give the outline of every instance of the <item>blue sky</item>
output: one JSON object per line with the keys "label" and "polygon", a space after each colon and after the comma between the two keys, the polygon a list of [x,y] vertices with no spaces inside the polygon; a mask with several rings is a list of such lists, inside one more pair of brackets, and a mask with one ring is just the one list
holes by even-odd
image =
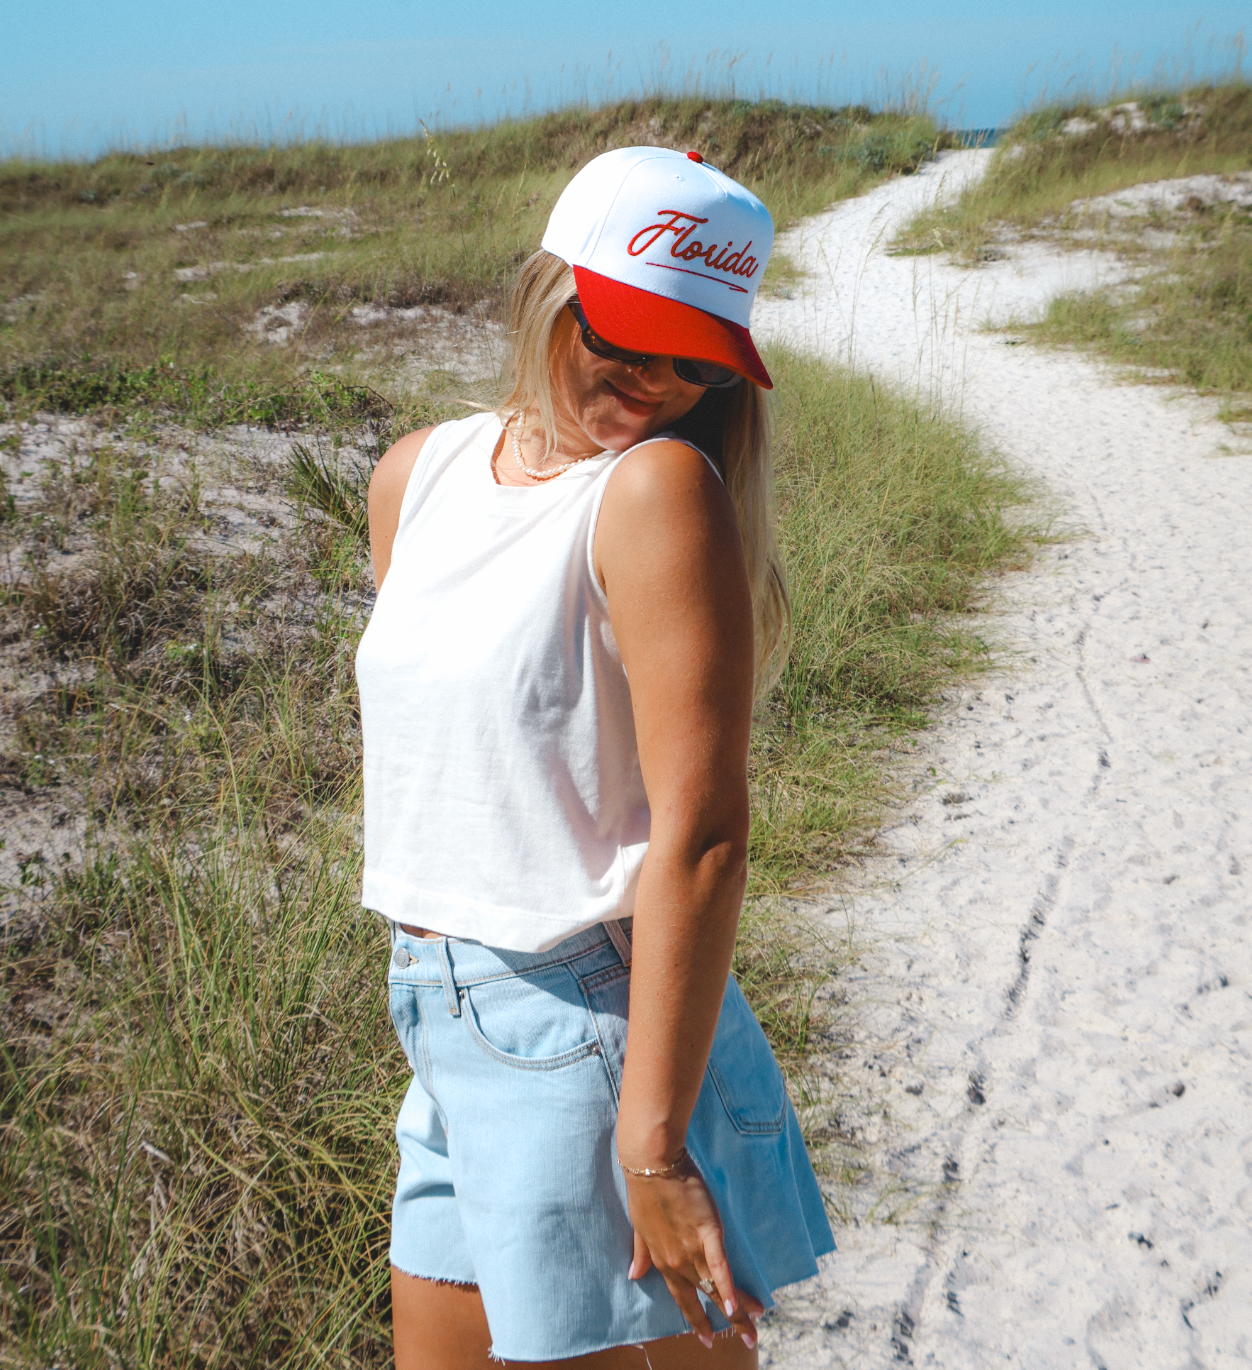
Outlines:
{"label": "blue sky", "polygon": [[194,6],[183,0],[15,0],[3,28],[6,78],[0,90],[0,151],[40,156],[90,156],[108,148],[207,139],[324,135],[353,139],[414,131],[419,123],[472,123],[587,96],[594,100],[663,84],[679,88],[692,72],[709,85],[734,85],[738,93],[825,102],[882,101],[928,71],[935,105],[952,126],[988,127],[1008,119],[1044,85],[1054,93],[1075,82],[1104,86],[1115,68],[1124,77],[1148,77],[1160,64],[1199,73],[1229,65],[1229,42],[1241,29],[1247,3],[1159,4],[1151,0],[892,0],[799,0],[763,5],[760,0],[633,1],[621,6],[554,0],[414,3],[410,0],[221,0]]}

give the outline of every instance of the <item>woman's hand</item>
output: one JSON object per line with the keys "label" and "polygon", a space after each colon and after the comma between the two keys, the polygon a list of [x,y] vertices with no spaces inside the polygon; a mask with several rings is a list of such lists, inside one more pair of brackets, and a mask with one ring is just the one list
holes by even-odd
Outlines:
{"label": "woman's hand", "polygon": [[722,1225],[715,1202],[696,1165],[688,1158],[674,1175],[661,1177],[626,1176],[629,1211],[634,1230],[634,1254],[628,1277],[637,1280],[655,1265],[691,1327],[707,1347],[712,1347],[713,1329],[696,1290],[701,1281],[711,1281],[715,1289],[714,1298],[750,1350],[757,1343],[754,1319],[764,1312],[762,1303],[736,1287],[724,1249]]}

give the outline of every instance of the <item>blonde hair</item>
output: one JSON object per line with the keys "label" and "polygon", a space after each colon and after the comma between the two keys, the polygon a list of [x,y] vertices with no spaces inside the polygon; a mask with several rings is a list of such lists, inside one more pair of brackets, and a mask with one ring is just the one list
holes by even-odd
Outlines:
{"label": "blonde hair", "polygon": [[[755,653],[754,674],[757,697],[762,696],[777,679],[785,663],[791,636],[790,600],[776,542],[769,403],[767,393],[747,380],[727,391],[709,391],[695,408],[707,411],[696,442],[720,468],[734,508],[744,550],[753,608]],[[538,411],[538,426],[551,449],[558,444],[552,389],[552,365],[555,329],[567,302],[577,293],[572,269],[561,259],[541,249],[524,262],[510,293],[508,327],[509,353],[499,413],[503,422],[516,412]]]}

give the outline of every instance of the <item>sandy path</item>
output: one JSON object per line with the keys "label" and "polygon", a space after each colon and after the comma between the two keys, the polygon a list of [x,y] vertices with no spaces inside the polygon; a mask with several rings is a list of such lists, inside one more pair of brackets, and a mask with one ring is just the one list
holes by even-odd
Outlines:
{"label": "sandy path", "polygon": [[1036,309],[1057,289],[1106,277],[1116,264],[1091,255],[1056,258],[1037,248],[969,273],[936,258],[888,258],[880,246],[929,197],[980,171],[985,154],[965,152],[808,222],[783,245],[812,273],[794,300],[760,302],[763,330],[924,388],[934,385],[1019,466],[1038,475],[1078,535],[1004,582],[988,626],[1020,652],[1013,670],[960,693],[927,742],[914,803],[900,815],[851,901],[857,934],[871,944],[854,984],[857,1048],[842,1065],[843,1120],[865,1140],[869,1174],[852,1198],[853,1217],[821,1278],[787,1297],[762,1346],[773,1366],[1227,1367],[1252,1362],[1252,977],[1248,901],[1252,831],[1252,456],[1221,454],[1234,441],[1201,402],[1115,382],[1096,365],[977,332],[979,323]]}

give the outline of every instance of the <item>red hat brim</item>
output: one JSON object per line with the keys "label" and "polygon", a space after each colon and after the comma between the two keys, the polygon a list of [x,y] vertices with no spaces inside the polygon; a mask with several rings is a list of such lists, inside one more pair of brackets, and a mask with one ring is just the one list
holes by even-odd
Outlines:
{"label": "red hat brim", "polygon": [[595,332],[616,347],[646,353],[695,358],[731,368],[766,389],[773,389],[772,381],[757,352],[747,328],[699,309],[623,283],[576,265],[573,270],[581,305]]}

